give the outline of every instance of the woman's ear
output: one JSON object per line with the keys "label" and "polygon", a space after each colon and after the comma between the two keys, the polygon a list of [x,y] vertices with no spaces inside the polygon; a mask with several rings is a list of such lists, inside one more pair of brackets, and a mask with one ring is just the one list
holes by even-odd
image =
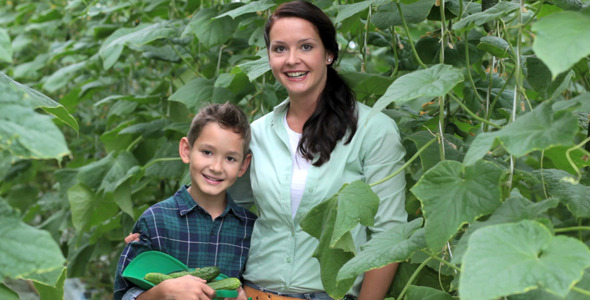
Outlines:
{"label": "woman's ear", "polygon": [[190,161],[190,156],[191,148],[192,148],[189,141],[187,137],[184,137],[180,140],[179,145],[179,154],[181,158],[184,163],[189,163]]}

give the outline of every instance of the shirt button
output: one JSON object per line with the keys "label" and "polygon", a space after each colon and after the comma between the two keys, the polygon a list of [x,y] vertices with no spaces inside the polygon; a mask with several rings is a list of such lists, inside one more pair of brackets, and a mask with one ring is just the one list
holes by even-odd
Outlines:
{"label": "shirt button", "polygon": [[289,256],[286,260],[287,263],[290,263],[291,262],[291,258]]}

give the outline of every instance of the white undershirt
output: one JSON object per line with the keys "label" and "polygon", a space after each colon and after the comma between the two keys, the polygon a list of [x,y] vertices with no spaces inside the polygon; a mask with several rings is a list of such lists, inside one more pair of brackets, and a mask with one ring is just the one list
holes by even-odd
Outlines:
{"label": "white undershirt", "polygon": [[284,122],[289,138],[290,149],[292,160],[292,169],[291,192],[291,201],[292,217],[294,218],[301,201],[302,196],[304,192],[306,183],[306,179],[311,162],[302,157],[302,155],[297,151],[297,147],[301,138],[302,134],[296,132],[289,128],[285,115]]}

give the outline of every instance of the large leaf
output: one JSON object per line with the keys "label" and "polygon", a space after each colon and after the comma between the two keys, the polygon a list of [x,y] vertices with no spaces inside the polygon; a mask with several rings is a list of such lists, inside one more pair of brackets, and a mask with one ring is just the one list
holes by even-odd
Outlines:
{"label": "large leaf", "polygon": [[[407,24],[420,23],[426,19],[436,1],[434,0],[419,0],[415,1],[400,1],[401,10],[403,15],[403,19]],[[402,17],[395,2],[393,1],[387,4],[379,6],[378,10],[372,15],[372,20],[377,27],[383,30],[389,29],[390,27],[403,25]]]}
{"label": "large leaf", "polygon": [[229,16],[235,19],[235,18],[245,14],[258,12],[260,11],[264,11],[276,5],[274,1],[270,0],[263,0],[261,1],[254,1],[249,3],[215,17],[215,19],[224,18],[222,17]]}
{"label": "large leaf", "polygon": [[398,106],[404,103],[421,97],[428,98],[441,97],[447,94],[453,87],[464,79],[462,72],[460,70],[448,65],[438,64],[426,69],[417,71],[401,76],[390,85],[386,92],[375,104],[372,109],[370,114],[374,114],[384,109],[394,101]]}
{"label": "large leaf", "polygon": [[465,166],[455,161],[441,161],[438,165],[427,171],[411,190],[422,203],[422,209],[425,219],[425,237],[429,248],[434,251],[439,251],[443,246],[460,228],[464,224],[471,222],[484,215],[492,213],[501,203],[500,179],[503,171],[493,163],[481,161],[472,166]]}
{"label": "large leaf", "polygon": [[514,2],[506,1],[499,1],[496,5],[484,11],[477,13],[471,15],[462,19],[458,22],[453,25],[453,28],[456,30],[462,29],[465,27],[474,25],[480,26],[486,23],[508,15],[520,8],[519,4]]}
{"label": "large leaf", "polygon": [[166,38],[171,38],[177,36],[177,29],[167,22],[162,22],[154,24],[141,24],[133,28],[122,28],[117,30],[106,39],[99,50],[99,54],[103,62],[104,69],[108,70],[114,65],[119,58],[125,46],[130,45],[138,47],[156,40]]}
{"label": "large leaf", "polygon": [[18,300],[20,299],[17,293],[2,283],[0,283],[0,299],[9,300]]}
{"label": "large leaf", "polygon": [[590,186],[575,182],[575,178],[571,174],[561,170],[551,169],[535,171],[544,181],[547,186],[548,191],[550,195],[559,199],[566,205],[571,213],[577,218],[590,218]]}
{"label": "large leaf", "polygon": [[33,108],[25,107],[20,105],[8,104],[2,104],[2,108],[0,111],[0,149],[8,149],[13,155],[21,158],[34,159],[56,159],[60,160],[65,156],[70,154],[64,136],[53,122],[49,116],[36,113]]}
{"label": "large leaf", "polygon": [[184,35],[191,31],[205,48],[209,48],[223,44],[232,37],[239,23],[238,20],[231,18],[233,17],[228,16],[216,18],[220,13],[217,9],[211,8],[205,8],[199,10],[193,17],[182,35]]}
{"label": "large leaf", "polygon": [[259,60],[248,61],[237,66],[242,72],[246,73],[250,81],[253,81],[264,74],[270,70],[270,67],[268,61],[268,56],[265,55],[258,59]]}
{"label": "large leaf", "polygon": [[0,28],[0,61],[9,62],[7,63],[12,63],[13,50],[12,47],[10,37],[6,30],[2,28]]}
{"label": "large leaf", "polygon": [[474,232],[470,238],[467,250],[463,259],[459,288],[460,299],[492,299],[513,294],[521,293],[538,288],[542,288],[561,297],[565,297],[573,285],[581,279],[585,268],[590,267],[590,251],[586,245],[575,239],[563,236],[553,236],[547,228],[537,222],[525,220],[518,223],[496,225],[483,228]]}
{"label": "large leaf", "polygon": [[336,279],[338,272],[343,265],[354,256],[355,246],[350,231],[360,223],[365,226],[372,226],[379,204],[379,198],[368,185],[360,181],[356,181],[349,184],[345,184],[337,194],[314,207],[305,215],[301,222],[301,229],[320,241],[313,255],[320,262],[322,283],[326,291],[334,298],[342,298],[354,282],[354,278],[340,281]]}
{"label": "large leaf", "polygon": [[113,199],[112,194],[106,196],[101,198],[90,189],[82,184],[77,184],[68,189],[67,194],[71,209],[72,221],[75,229],[82,232],[92,226],[98,225],[112,217],[118,212],[118,208]]}
{"label": "large leaf", "polygon": [[43,85],[43,89],[44,89],[51,93],[55,92],[67,84],[71,82],[72,78],[74,78],[78,72],[86,67],[87,63],[86,61],[81,61],[81,62],[70,65],[60,69],[55,72],[46,79]]}
{"label": "large leaf", "polygon": [[375,97],[379,97],[383,95],[386,91],[388,86],[393,82],[393,78],[367,73],[353,72],[351,73],[340,73],[340,76],[348,83],[351,88],[355,93],[357,99],[360,101],[366,100]]}
{"label": "large leaf", "polygon": [[570,68],[581,59],[590,55],[590,31],[586,30],[590,25],[590,14],[574,11],[564,11],[551,14],[542,18],[531,27],[536,34],[532,45],[535,53],[547,66],[551,71],[553,78]]}
{"label": "large leaf", "polygon": [[338,273],[337,281],[353,278],[367,271],[385,266],[392,263],[404,261],[410,257],[414,251],[421,249],[426,247],[424,236],[424,230],[419,229],[422,225],[422,218],[418,218],[408,223],[397,225],[387,230],[372,238],[367,244],[363,245],[359,254],[345,264]]}
{"label": "large leaf", "polygon": [[75,118],[62,105],[43,94],[6,76],[4,73],[0,72],[0,94],[3,95],[0,99],[0,103],[7,102],[11,102],[23,104],[35,108],[40,108],[58,118],[58,119],[74,129],[74,130],[78,131],[79,127]]}
{"label": "large leaf", "polygon": [[424,286],[411,285],[408,289],[407,294],[407,300],[451,300],[456,299],[448,293],[447,293],[438,289],[433,288]]}
{"label": "large leaf", "polygon": [[59,269],[55,269],[50,276],[57,279],[54,284],[47,284],[37,278],[28,278],[32,280],[35,287],[41,298],[42,299],[53,300],[57,300],[64,299],[64,286],[66,277],[66,273],[67,268],[63,267],[65,268]]}
{"label": "large leaf", "polygon": [[578,131],[577,119],[567,110],[553,111],[550,103],[544,102],[533,110],[520,116],[512,123],[498,131],[489,133],[483,133],[478,135],[473,142],[465,156],[464,163],[468,165],[473,163],[484,156],[494,143],[497,139],[509,153],[517,157],[520,157],[533,151],[547,149],[556,146],[568,146],[573,144],[574,138]]}
{"label": "large leaf", "polygon": [[[0,245],[0,278],[8,277],[13,278],[17,278],[25,276],[30,276],[35,273],[43,273],[63,267],[65,260],[58,245],[48,232],[30,226],[22,221],[14,211],[4,200],[0,198],[0,238],[2,242]],[[54,284],[54,282],[45,282],[48,284]]]}

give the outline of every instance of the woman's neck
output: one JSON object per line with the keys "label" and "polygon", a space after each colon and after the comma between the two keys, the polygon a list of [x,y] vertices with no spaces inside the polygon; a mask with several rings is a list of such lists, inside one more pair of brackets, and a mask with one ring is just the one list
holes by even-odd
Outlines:
{"label": "woman's neck", "polygon": [[315,98],[311,97],[290,97],[290,101],[289,106],[287,113],[287,123],[290,129],[298,133],[302,133],[303,126],[315,111],[317,104],[317,98],[314,100],[309,100]]}

